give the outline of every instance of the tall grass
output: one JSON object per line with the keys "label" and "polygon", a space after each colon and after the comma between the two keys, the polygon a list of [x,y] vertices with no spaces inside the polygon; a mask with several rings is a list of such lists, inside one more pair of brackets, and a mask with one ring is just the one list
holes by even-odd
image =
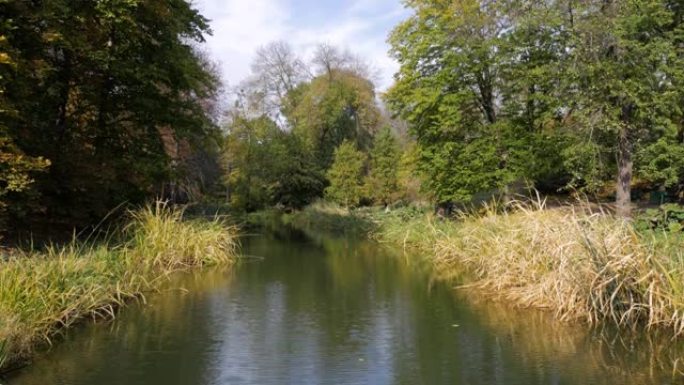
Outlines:
{"label": "tall grass", "polygon": [[561,320],[578,320],[593,324],[606,321],[632,328],[668,327],[677,335],[684,335],[684,239],[675,235],[638,233],[631,224],[604,212],[593,210],[587,205],[547,209],[541,201],[535,204],[514,203],[505,210],[491,209],[479,215],[464,217],[456,222],[438,220],[429,214],[408,219],[396,215],[375,217],[379,224],[377,235],[380,239],[419,249],[430,255],[439,275],[444,279],[467,276],[467,288],[473,288],[519,306],[549,309]]}
{"label": "tall grass", "polygon": [[65,246],[48,248],[43,252],[27,251],[16,254],[10,259],[0,263],[0,370],[29,357],[37,346],[48,344],[63,331],[76,323],[88,318],[113,318],[118,308],[135,298],[143,298],[144,293],[156,289],[170,273],[200,266],[233,263],[237,254],[237,230],[218,221],[186,220],[180,210],[172,209],[161,203],[130,213],[130,222],[123,230],[123,242],[115,245],[109,244],[88,245],[75,241]]}

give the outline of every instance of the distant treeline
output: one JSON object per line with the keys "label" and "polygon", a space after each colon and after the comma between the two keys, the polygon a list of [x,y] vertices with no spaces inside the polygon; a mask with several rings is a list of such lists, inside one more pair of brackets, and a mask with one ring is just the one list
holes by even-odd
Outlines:
{"label": "distant treeline", "polygon": [[[382,98],[389,112],[379,107],[368,75],[373,73],[352,56],[328,46],[320,46],[311,64],[305,65],[285,43],[276,43],[261,49],[228,125],[231,199],[237,206],[249,209],[276,204],[295,207],[323,195],[342,204],[386,203],[414,195],[420,185],[424,196],[439,203],[468,203],[481,192],[506,192],[511,185],[529,185],[548,192],[576,192],[615,197],[620,215],[631,215],[632,186],[636,183],[648,189],[680,193],[684,169],[684,121],[681,107],[684,100],[684,5],[674,0],[586,1],[565,0],[451,1],[412,0],[404,2],[414,13],[390,34],[391,53],[400,65],[394,84]],[[397,143],[389,143],[383,127],[389,127]]]}
{"label": "distant treeline", "polygon": [[413,182],[411,154],[411,143],[396,134],[403,132],[399,123],[393,121],[381,108],[371,79],[373,71],[363,60],[350,53],[326,44],[318,45],[310,63],[304,63],[287,43],[275,42],[259,49],[252,67],[252,75],[241,84],[237,101],[229,111],[226,129],[228,136],[226,150],[227,180],[227,197],[234,207],[249,211],[274,206],[286,208],[300,208],[323,196],[349,206],[365,203],[387,204],[404,197],[416,197],[418,187]]}

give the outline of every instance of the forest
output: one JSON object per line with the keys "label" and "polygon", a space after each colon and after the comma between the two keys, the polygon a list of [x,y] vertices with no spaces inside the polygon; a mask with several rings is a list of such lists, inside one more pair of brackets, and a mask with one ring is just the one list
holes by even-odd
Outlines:
{"label": "forest", "polygon": [[34,228],[45,225],[53,228],[83,226],[98,221],[116,206],[126,202],[137,204],[156,196],[171,197],[179,184],[197,189],[219,168],[214,160],[220,148],[221,134],[216,121],[216,99],[220,83],[216,71],[198,48],[209,28],[208,20],[184,0],[134,1],[73,1],[69,0],[23,1],[3,0],[0,4],[0,126],[0,204],[4,226]]}
{"label": "forest", "polygon": [[[96,222],[121,203],[137,204],[156,197],[182,202],[219,200],[242,212],[277,206],[295,210],[323,197],[346,206],[395,204],[420,200],[443,204],[461,204],[530,187],[548,194],[575,194],[614,200],[621,216],[631,216],[632,199],[647,199],[645,192],[662,199],[679,200],[684,172],[683,68],[683,6],[677,1],[406,1],[413,16],[396,26],[388,38],[392,55],[401,66],[388,92],[375,90],[373,65],[347,50],[323,43],[304,61],[287,42],[275,42],[257,49],[250,78],[226,92],[214,65],[202,51],[201,44],[210,30],[209,21],[186,1],[45,1],[2,1],[0,40],[1,134],[0,195],[4,227],[82,226]],[[224,93],[232,95],[226,107]]]}
{"label": "forest", "polygon": [[552,195],[579,195],[603,200],[614,199],[620,216],[631,217],[632,199],[648,199],[645,193],[654,192],[652,200],[679,200],[684,169],[682,105],[682,5],[676,1],[505,1],[406,1],[415,14],[395,28],[389,37],[392,56],[401,64],[393,85],[387,92],[374,96],[369,68],[343,52],[322,45],[307,68],[285,43],[275,43],[260,50],[253,66],[253,77],[248,80],[228,122],[231,201],[243,208],[253,209],[276,205],[297,207],[321,196],[346,206],[383,205],[420,199],[442,204],[465,204],[530,187]]}

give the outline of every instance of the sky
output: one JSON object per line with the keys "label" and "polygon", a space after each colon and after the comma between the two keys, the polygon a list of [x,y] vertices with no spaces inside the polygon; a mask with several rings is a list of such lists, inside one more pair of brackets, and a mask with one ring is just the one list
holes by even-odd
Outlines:
{"label": "sky", "polygon": [[250,64],[257,48],[274,41],[287,41],[305,59],[309,58],[318,43],[327,43],[348,50],[366,60],[378,74],[374,80],[379,91],[384,91],[390,86],[398,65],[388,54],[387,36],[394,26],[408,17],[409,11],[404,8],[400,0],[260,0],[193,0],[194,4],[210,21],[214,36],[208,36],[205,48],[214,61],[220,66],[226,87],[236,86],[249,75]]}

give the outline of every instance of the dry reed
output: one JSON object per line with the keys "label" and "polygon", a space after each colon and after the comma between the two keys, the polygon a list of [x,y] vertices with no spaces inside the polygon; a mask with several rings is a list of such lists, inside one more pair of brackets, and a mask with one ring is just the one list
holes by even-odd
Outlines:
{"label": "dry reed", "polygon": [[544,202],[528,203],[514,202],[503,210],[490,207],[480,215],[463,217],[457,222],[439,220],[430,215],[409,219],[394,217],[378,217],[380,239],[423,250],[432,258],[438,274],[444,279],[468,275],[468,286],[518,306],[549,309],[560,319],[570,321],[580,320],[591,324],[608,321],[624,327],[637,328],[668,327],[677,335],[684,335],[684,251],[682,238],[675,235],[637,232],[631,223],[585,205],[546,209]]}

